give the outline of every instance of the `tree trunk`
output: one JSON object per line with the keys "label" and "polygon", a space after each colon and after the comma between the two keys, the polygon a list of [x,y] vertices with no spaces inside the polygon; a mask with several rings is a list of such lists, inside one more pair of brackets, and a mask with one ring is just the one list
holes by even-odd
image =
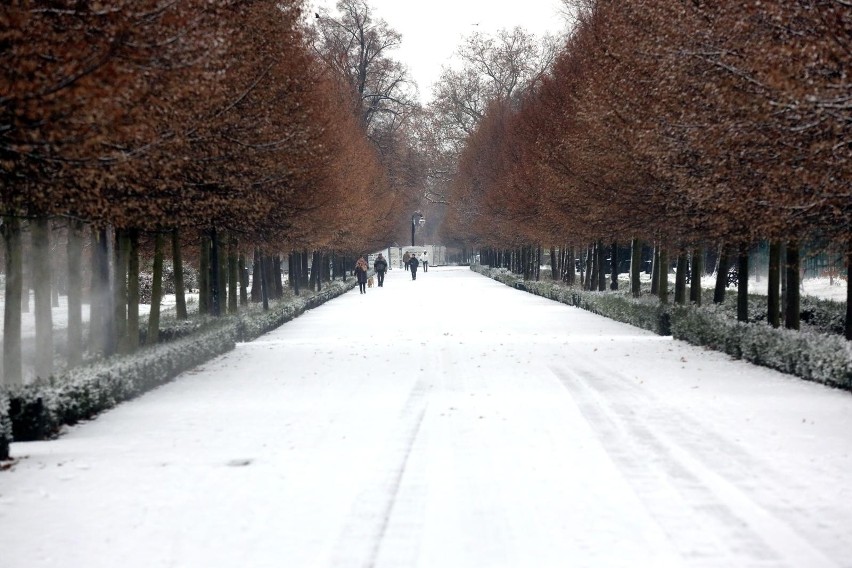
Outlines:
{"label": "tree trunk", "polygon": [[148,329],[146,339],[146,345],[155,345],[159,339],[160,308],[162,299],[162,286],[163,274],[164,238],[161,232],[156,232],[155,245],[152,288],[151,305],[148,322]]}
{"label": "tree trunk", "polygon": [[38,217],[31,223],[32,249],[32,269],[34,293],[35,339],[36,356],[35,363],[35,373],[38,378],[47,379],[53,374],[54,345],[52,323],[52,302],[50,286],[51,280],[50,267],[49,220],[44,217]]}
{"label": "tree trunk", "polygon": [[268,312],[269,308],[268,282],[265,276],[266,272],[265,260],[265,255],[259,253],[260,275],[261,273],[260,282],[260,290],[263,310]]}
{"label": "tree trunk", "polygon": [[682,251],[677,255],[675,290],[675,296],[674,300],[676,304],[684,305],[686,302],[686,279],[688,259],[686,251]]}
{"label": "tree trunk", "polygon": [[140,323],[139,318],[140,291],[139,287],[140,277],[139,246],[139,231],[136,229],[130,229],[129,235],[128,274],[127,311],[127,349],[129,353],[135,351],[139,348],[140,342],[139,327]]}
{"label": "tree trunk", "polygon": [[246,260],[245,253],[241,251],[238,257],[238,265],[240,288],[240,305],[245,307],[248,303],[248,271],[246,267]]}
{"label": "tree trunk", "polygon": [[217,232],[218,246],[218,283],[219,315],[223,315],[227,314],[229,302],[228,296],[229,286],[228,279],[229,275],[228,264],[230,245],[229,243],[228,232]]}
{"label": "tree trunk", "polygon": [[702,303],[702,284],[701,280],[704,273],[704,252],[703,248],[699,247],[693,250],[691,268],[690,295],[690,301],[699,307]]}
{"label": "tree trunk", "polygon": [[780,247],[779,257],[781,266],[779,268],[781,284],[780,305],[781,307],[779,321],[786,321],[787,301],[787,282],[786,261],[786,246],[782,240]]}
{"label": "tree trunk", "polygon": [[238,272],[238,244],[237,237],[231,232],[229,236],[228,259],[228,314],[238,314],[238,298],[237,294]]}
{"label": "tree trunk", "polygon": [[634,238],[631,243],[631,250],[630,279],[631,293],[632,297],[637,298],[641,295],[641,281],[640,279],[642,263],[642,243],[640,239]]}
{"label": "tree trunk", "polygon": [[662,248],[660,248],[659,255],[658,294],[661,303],[668,303],[668,267],[668,256],[666,251]]}
{"label": "tree trunk", "polygon": [[179,321],[188,319],[188,315],[186,301],[183,269],[182,252],[181,236],[178,229],[174,229],[171,234],[172,254],[176,303],[176,317]]}
{"label": "tree trunk", "polygon": [[211,314],[215,317],[220,317],[222,312],[221,309],[221,300],[222,302],[220,280],[221,272],[219,264],[220,257],[219,252],[219,240],[216,228],[210,229],[210,240],[211,244],[210,251],[210,300]]}
{"label": "tree trunk", "polygon": [[611,246],[611,278],[610,289],[614,291],[618,289],[618,277],[619,273],[618,262],[618,246],[616,242],[613,242]]}
{"label": "tree trunk", "polygon": [[728,246],[726,244],[722,244],[720,248],[717,271],[713,302],[716,304],[720,304],[724,302],[726,294],[728,272],[730,259]]}
{"label": "tree trunk", "polygon": [[93,262],[92,279],[90,298],[90,319],[89,332],[91,353],[103,356],[108,356],[114,353],[113,332],[111,324],[113,312],[111,305],[110,281],[109,270],[108,238],[106,229],[97,229],[94,234],[95,238],[92,257]]}
{"label": "tree trunk", "polygon": [[4,241],[5,263],[5,299],[3,341],[3,374],[1,384],[7,386],[16,386],[22,384],[22,351],[21,340],[22,326],[21,307],[23,264],[22,259],[23,255],[20,220],[16,217],[4,216],[2,220],[2,233]]}
{"label": "tree trunk", "polygon": [[82,251],[83,247],[81,231],[83,226],[79,221],[69,220],[67,229],[68,295],[68,321],[66,347],[67,351],[66,355],[68,368],[76,367],[82,362],[83,348],[82,303]]}
{"label": "tree trunk", "polygon": [[199,314],[208,315],[212,312],[211,289],[210,251],[211,245],[209,236],[205,231],[200,238],[200,250],[199,281]]}
{"label": "tree trunk", "polygon": [[847,292],[846,299],[847,306],[846,310],[845,331],[845,336],[847,340],[852,340],[852,239],[847,244],[848,248],[846,254],[846,260],[847,278],[846,282]]}
{"label": "tree trunk", "polygon": [[786,262],[787,294],[785,328],[799,330],[800,328],[800,254],[798,242],[794,241],[789,241],[786,247]]}
{"label": "tree trunk", "polygon": [[651,291],[651,295],[659,295],[660,277],[660,249],[659,245],[655,245],[653,252]]}
{"label": "tree trunk", "polygon": [[742,245],[739,251],[737,272],[738,276],[737,303],[737,320],[743,322],[748,322],[748,288],[749,266],[749,251],[747,245]]}
{"label": "tree trunk", "polygon": [[605,248],[602,241],[598,241],[596,248],[597,253],[596,258],[596,264],[598,268],[597,273],[597,291],[606,291],[606,281],[605,258]]}
{"label": "tree trunk", "polygon": [[113,276],[114,289],[113,304],[117,347],[119,352],[127,352],[127,332],[128,328],[127,317],[127,289],[128,273],[129,239],[126,231],[119,229],[115,229]]}
{"label": "tree trunk", "polygon": [[559,272],[557,259],[556,254],[556,249],[552,244],[549,248],[550,253],[551,275],[551,279],[555,281],[559,279]]}
{"label": "tree trunk", "polygon": [[252,277],[252,281],[251,298],[252,302],[259,303],[263,301],[262,288],[263,284],[262,261],[260,250],[255,247],[253,256]]}
{"label": "tree trunk", "polygon": [[781,259],[780,254],[781,250],[780,243],[774,239],[769,245],[768,281],[767,302],[767,316],[769,324],[776,329],[780,326],[780,267]]}

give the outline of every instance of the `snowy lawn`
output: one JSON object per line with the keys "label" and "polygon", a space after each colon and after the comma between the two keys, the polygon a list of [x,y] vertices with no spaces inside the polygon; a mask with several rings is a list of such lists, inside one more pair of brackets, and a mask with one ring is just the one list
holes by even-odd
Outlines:
{"label": "snowy lawn", "polygon": [[14,465],[0,475],[0,564],[5,568],[48,566],[325,567],[355,566],[420,567],[741,567],[794,567],[849,566],[852,550],[852,395],[751,365],[510,288],[464,268],[433,268],[413,281],[401,270],[390,271],[384,288],[350,292],[136,400],[126,403],[53,441],[13,444]]}

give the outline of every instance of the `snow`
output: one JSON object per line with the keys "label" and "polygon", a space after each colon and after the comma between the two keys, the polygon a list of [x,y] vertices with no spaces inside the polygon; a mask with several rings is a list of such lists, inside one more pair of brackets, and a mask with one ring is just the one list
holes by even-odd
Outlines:
{"label": "snow", "polygon": [[144,396],[46,442],[13,443],[14,466],[0,475],[0,563],[5,568],[56,566],[146,568],[163,566],[588,567],[794,567],[849,566],[852,555],[852,395],[751,365],[509,288],[463,268],[431,268],[413,281],[401,270],[390,271],[384,287],[346,294]]}

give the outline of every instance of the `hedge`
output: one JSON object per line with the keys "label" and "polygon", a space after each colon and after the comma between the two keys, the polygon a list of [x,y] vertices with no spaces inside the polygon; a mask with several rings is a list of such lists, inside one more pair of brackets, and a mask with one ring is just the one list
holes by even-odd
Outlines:
{"label": "hedge", "polygon": [[[551,281],[525,281],[504,269],[492,269],[481,266],[472,266],[473,270],[518,289],[581,308],[603,316],[701,346],[705,346],[744,360],[813,381],[852,391],[852,344],[842,336],[828,333],[798,331],[772,327],[764,322],[739,323],[728,307],[710,304],[705,306],[661,304],[654,296],[635,298],[623,291],[593,292],[576,289]],[[838,311],[837,302],[830,302],[813,311],[826,315]],[[818,328],[823,329],[837,324],[837,317],[828,317]],[[816,306],[820,301],[809,301],[807,306]]]}
{"label": "hedge", "polygon": [[56,436],[63,425],[70,425],[93,417],[102,412],[170,381],[183,372],[233,349],[236,342],[250,341],[311,309],[353,288],[354,281],[330,283],[321,293],[310,293],[308,297],[296,296],[271,304],[270,310],[264,312],[256,306],[237,316],[225,316],[211,323],[206,323],[195,333],[142,349],[130,355],[118,355],[69,370],[56,377],[0,393],[0,459],[9,459],[9,445],[13,439],[19,441],[41,440]]}

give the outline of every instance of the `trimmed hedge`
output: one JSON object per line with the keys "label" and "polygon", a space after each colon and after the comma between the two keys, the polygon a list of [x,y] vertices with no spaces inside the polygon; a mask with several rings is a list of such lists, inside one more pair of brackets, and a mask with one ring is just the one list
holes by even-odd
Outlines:
{"label": "trimmed hedge", "polygon": [[[695,344],[711,348],[750,362],[835,387],[852,390],[852,343],[839,335],[774,328],[764,322],[744,323],[737,321],[726,305],[688,306],[662,304],[654,297],[633,298],[626,291],[592,292],[575,289],[550,281],[525,281],[503,269],[492,269],[480,266],[472,266],[473,270],[518,289],[581,308],[603,316]],[[830,314],[837,311],[837,302],[829,302],[815,312]],[[828,317],[830,324],[820,325],[820,329],[837,324],[837,319]]]}
{"label": "trimmed hedge", "polygon": [[266,313],[254,305],[238,316],[227,316],[204,324],[196,333],[144,348],[128,356],[115,356],[73,369],[47,381],[35,383],[0,394],[0,459],[8,459],[8,449],[12,440],[29,441],[45,439],[57,435],[63,425],[70,425],[93,417],[100,413],[172,380],[181,373],[233,349],[236,342],[250,341],[311,309],[353,288],[354,279],[346,283],[332,282],[321,292],[305,297],[291,297],[272,304]]}

